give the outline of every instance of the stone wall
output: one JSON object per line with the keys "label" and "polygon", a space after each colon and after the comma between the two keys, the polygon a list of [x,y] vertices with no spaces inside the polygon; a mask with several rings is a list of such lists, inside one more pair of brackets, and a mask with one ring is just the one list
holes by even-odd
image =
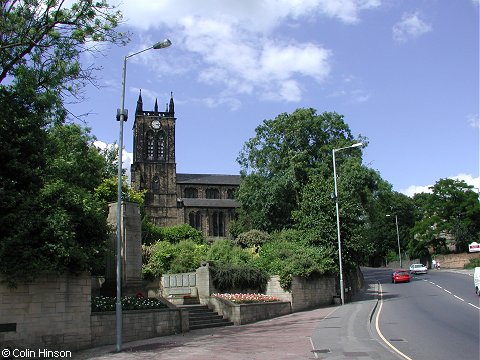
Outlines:
{"label": "stone wall", "polygon": [[[123,322],[122,333],[122,341],[127,342],[156,337],[181,333],[188,331],[189,326],[188,315],[188,311],[181,309],[173,309],[146,310],[124,311],[122,313]],[[92,313],[91,318],[91,347],[103,345],[114,344],[116,340],[116,319],[115,312],[107,312],[103,313]]]}
{"label": "stone wall", "polygon": [[441,262],[440,263],[441,268],[459,268],[463,269],[465,264],[468,264],[471,259],[475,259],[480,258],[480,253],[462,253],[460,254],[456,254],[436,255],[435,258],[436,260]]}
{"label": "stone wall", "polygon": [[266,294],[277,297],[283,301],[290,301],[293,312],[324,306],[331,305],[336,294],[336,278],[332,276],[321,276],[309,279],[294,277],[292,281],[291,291],[286,291],[281,288],[278,276],[272,276],[267,285]]}
{"label": "stone wall", "polygon": [[11,289],[0,283],[0,324],[11,324],[5,327],[13,331],[0,331],[0,343],[3,347],[10,346],[14,348],[28,348],[32,349],[45,348],[49,350],[68,350],[72,351],[89,347],[91,339],[90,333],[91,293],[91,286],[89,273],[78,276],[67,275],[57,276],[48,276],[40,278],[35,283],[19,284],[17,288]]}

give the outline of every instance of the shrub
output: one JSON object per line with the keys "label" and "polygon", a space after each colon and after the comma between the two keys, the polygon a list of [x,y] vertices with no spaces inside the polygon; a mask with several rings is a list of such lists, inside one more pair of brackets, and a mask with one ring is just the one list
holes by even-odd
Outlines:
{"label": "shrub", "polygon": [[254,229],[249,231],[242,233],[234,240],[236,244],[242,247],[256,247],[261,246],[265,243],[271,239],[270,235],[266,232]]}
{"label": "shrub", "polygon": [[245,291],[250,290],[262,292],[265,290],[269,277],[268,273],[261,269],[245,264],[239,264],[235,265],[231,264],[222,264],[211,268],[210,267],[213,283],[216,289],[222,292],[232,292],[240,290]]}
{"label": "shrub", "polygon": [[210,246],[208,251],[206,260],[214,266],[222,264],[244,264],[251,263],[254,257],[253,257],[252,253],[235,245],[231,240],[225,239],[217,240]]}
{"label": "shrub", "polygon": [[[270,275],[280,275],[280,284],[286,291],[290,288],[293,275],[307,278],[313,275],[319,275],[329,273],[336,271],[333,252],[330,250],[300,242],[286,240],[284,234],[276,234],[273,240],[262,246],[259,252],[259,257],[256,261],[259,267],[267,270]],[[289,238],[293,231],[289,231]]]}
{"label": "shrub", "polygon": [[166,273],[175,273],[195,271],[206,257],[207,249],[207,245],[194,243],[192,240],[183,240],[176,244],[173,244],[167,241],[160,241],[150,246],[143,246],[144,258],[144,263],[142,267],[142,271],[145,278],[154,278]]}
{"label": "shrub", "polygon": [[142,226],[142,242],[147,245],[153,244],[159,241],[166,241],[172,243],[177,243],[183,240],[190,240],[195,243],[200,244],[204,243],[204,237],[202,232],[194,228],[187,224],[177,225],[169,227],[159,227],[144,219]]}
{"label": "shrub", "polygon": [[225,294],[213,294],[210,296],[230,301],[236,304],[261,303],[281,301],[276,297],[268,295],[262,294],[233,294],[227,293]]}

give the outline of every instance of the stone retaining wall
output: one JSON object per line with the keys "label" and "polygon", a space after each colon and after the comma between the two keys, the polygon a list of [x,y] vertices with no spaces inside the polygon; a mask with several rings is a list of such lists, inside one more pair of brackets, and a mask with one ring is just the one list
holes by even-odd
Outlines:
{"label": "stone retaining wall", "polygon": [[[188,319],[188,312],[182,309],[159,309],[157,310],[146,310],[124,311],[122,313],[123,322],[122,333],[122,341],[127,342],[155,337],[182,333],[188,330],[189,326]],[[116,317],[115,312],[106,312],[102,313],[92,313],[91,318],[91,347],[103,345],[114,344],[116,340]]]}
{"label": "stone retaining wall", "polygon": [[0,325],[10,324],[9,329],[14,331],[0,331],[0,345],[16,348],[28,348],[32,349],[45,348],[49,350],[68,350],[73,351],[89,347],[91,339],[90,330],[91,296],[91,288],[90,277],[87,273],[78,276],[66,275],[44,276],[33,283],[19,284],[17,288],[9,288],[0,283]]}

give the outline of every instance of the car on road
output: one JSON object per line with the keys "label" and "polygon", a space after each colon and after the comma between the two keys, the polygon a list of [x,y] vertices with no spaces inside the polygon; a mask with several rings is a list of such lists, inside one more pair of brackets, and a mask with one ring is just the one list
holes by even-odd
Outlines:
{"label": "car on road", "polygon": [[410,276],[408,271],[403,269],[397,269],[399,270],[395,270],[392,274],[392,283],[406,282],[410,282]]}
{"label": "car on road", "polygon": [[425,265],[421,264],[411,264],[409,268],[411,274],[426,274],[428,271],[427,267]]}

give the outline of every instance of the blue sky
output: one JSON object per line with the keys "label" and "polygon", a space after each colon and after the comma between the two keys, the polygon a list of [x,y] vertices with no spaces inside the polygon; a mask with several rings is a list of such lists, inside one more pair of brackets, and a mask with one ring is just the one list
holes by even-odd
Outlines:
{"label": "blue sky", "polygon": [[[244,143],[255,134],[255,126],[284,112],[291,113],[297,108],[313,107],[319,112],[334,111],[344,116],[354,135],[362,135],[370,140],[364,151],[364,163],[376,170],[398,191],[411,195],[443,178],[458,177],[479,188],[479,0],[473,0],[204,0],[200,2],[192,0],[124,0],[115,2],[125,15],[121,29],[132,32],[132,41],[125,47],[105,47],[101,57],[84,57],[84,63],[104,67],[98,75],[101,88],[87,87],[85,102],[68,107],[75,115],[89,113],[85,120],[95,136],[104,143],[118,142],[118,124],[115,120],[116,109],[120,107],[123,57],[146,48],[168,37],[174,44],[166,49],[148,51],[127,60],[126,105],[132,115],[141,88],[145,110],[152,110],[157,98],[162,110],[173,92],[177,120],[176,135],[177,172],[237,174],[239,169],[236,159]],[[124,143],[126,153],[132,152],[132,118],[125,124]]]}

